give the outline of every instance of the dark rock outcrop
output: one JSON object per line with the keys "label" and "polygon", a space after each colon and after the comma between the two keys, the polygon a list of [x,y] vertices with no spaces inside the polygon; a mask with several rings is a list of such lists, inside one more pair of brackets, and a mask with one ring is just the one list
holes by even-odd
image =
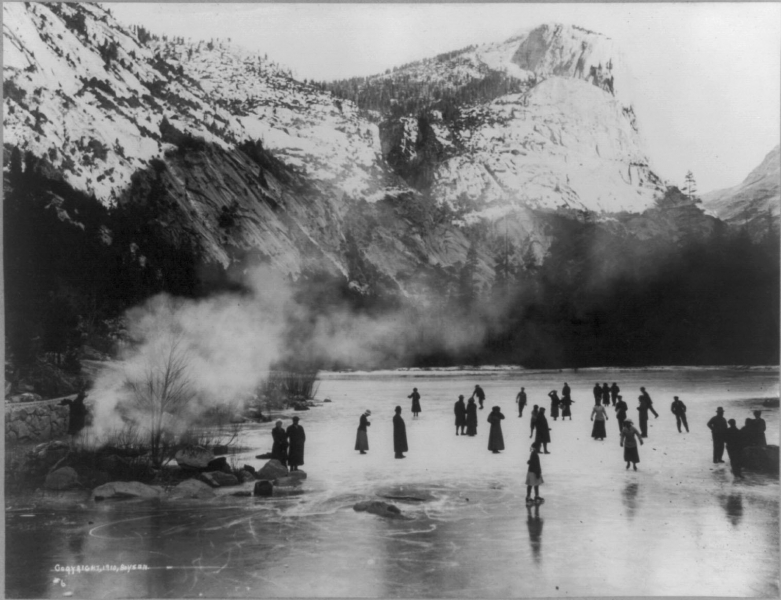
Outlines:
{"label": "dark rock outcrop", "polygon": [[364,501],[356,503],[353,507],[354,510],[358,512],[367,512],[386,518],[396,519],[402,517],[400,509],[394,505],[379,501]]}

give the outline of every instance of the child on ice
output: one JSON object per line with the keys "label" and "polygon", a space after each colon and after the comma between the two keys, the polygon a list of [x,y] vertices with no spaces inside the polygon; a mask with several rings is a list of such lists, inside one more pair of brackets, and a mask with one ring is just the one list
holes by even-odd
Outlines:
{"label": "child on ice", "polygon": [[[536,442],[531,445],[531,454],[527,463],[529,466],[526,480],[527,490],[526,503],[530,504],[533,502],[541,502],[544,500],[539,495],[539,485],[544,483],[541,472],[541,466],[539,456],[540,443]],[[532,487],[534,488],[535,497],[533,501],[531,495]]]}

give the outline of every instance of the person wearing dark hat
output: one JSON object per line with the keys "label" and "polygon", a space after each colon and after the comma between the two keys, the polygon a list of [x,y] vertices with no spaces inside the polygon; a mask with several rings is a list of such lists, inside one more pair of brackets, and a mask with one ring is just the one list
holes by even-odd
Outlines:
{"label": "person wearing dark hat", "polygon": [[71,436],[77,436],[86,425],[88,410],[84,401],[87,396],[86,389],[82,387],[74,400],[66,399],[61,401],[59,404],[69,406],[69,416],[67,433]]}
{"label": "person wearing dark hat", "polygon": [[420,397],[421,397],[418,392],[417,388],[413,388],[413,392],[407,397],[412,399],[411,411],[413,414],[413,418],[417,418],[421,412]]}
{"label": "person wearing dark hat", "polygon": [[367,418],[371,415],[371,410],[367,410],[360,417],[356,440],[355,449],[356,450],[360,451],[360,454],[366,454],[366,452],[369,448],[367,432],[367,427],[371,425]]}
{"label": "person wearing dark hat", "polygon": [[623,397],[620,395],[617,396],[617,401],[615,405],[616,416],[618,423],[620,433],[622,429],[627,416],[628,405],[623,401]]}
{"label": "person wearing dark hat", "polygon": [[593,389],[593,396],[594,394],[595,403],[601,402],[602,394],[602,390],[599,384],[600,383],[595,383],[595,385]]}
{"label": "person wearing dark hat", "polygon": [[640,387],[641,392],[641,396],[643,400],[647,405],[648,409],[652,413],[653,413],[656,418],[660,417],[653,407],[653,404],[650,396],[644,387]]}
{"label": "person wearing dark hat", "polygon": [[406,458],[403,453],[408,451],[405,422],[401,416],[402,409],[399,405],[395,409],[395,414],[393,418],[393,434],[395,458],[400,459]]}
{"label": "person wearing dark hat", "polygon": [[536,436],[534,442],[540,444],[543,449],[543,453],[548,454],[547,444],[551,442],[550,433],[550,428],[546,417],[545,416],[545,408],[540,406],[535,422]]}
{"label": "person wearing dark hat", "polygon": [[753,432],[753,445],[761,447],[765,447],[767,445],[766,436],[766,424],[765,420],[761,418],[762,410],[755,410],[753,413],[755,417],[752,422]]}
{"label": "person wearing dark hat", "polygon": [[640,462],[637,444],[638,440],[641,446],[644,443],[640,432],[635,428],[631,419],[625,419],[623,427],[621,431],[620,444],[624,449],[624,458],[627,470],[631,462],[635,471],[637,470],[637,463]]}
{"label": "person wearing dark hat", "polygon": [[275,426],[271,431],[273,442],[271,454],[271,458],[279,461],[283,466],[287,465],[288,442],[287,437],[287,432],[283,429],[281,419],[275,422]]}
{"label": "person wearing dark hat", "polygon": [[456,430],[456,435],[464,435],[466,426],[466,406],[464,402],[464,396],[460,394],[454,405],[455,422]]}
{"label": "person wearing dark hat", "polygon": [[722,459],[725,445],[724,435],[727,429],[727,422],[723,416],[724,411],[722,407],[718,407],[716,411],[718,413],[708,421],[707,426],[712,431],[713,451],[713,463],[724,463]]}
{"label": "person wearing dark hat", "polygon": [[607,383],[605,382],[602,387],[601,391],[602,399],[602,404],[606,406],[610,405],[610,389]]}
{"label": "person wearing dark hat", "polygon": [[724,434],[724,438],[728,455],[730,460],[730,464],[733,475],[738,478],[743,478],[741,464],[742,453],[745,441],[743,432],[736,427],[736,422],[733,418],[728,421],[728,427]]}
{"label": "person wearing dark hat", "polygon": [[482,409],[484,408],[483,404],[486,397],[484,390],[479,386],[481,385],[476,385],[473,393],[471,398],[477,397],[479,404],[479,408]]}
{"label": "person wearing dark hat", "polygon": [[500,406],[494,406],[487,420],[490,424],[489,438],[488,443],[488,449],[494,453],[498,453],[504,449],[503,436],[501,426],[501,422],[505,417],[500,411]]}
{"label": "person wearing dark hat", "polygon": [[[540,443],[534,442],[531,447],[531,452],[529,460],[527,461],[528,467],[526,482],[527,488],[526,503],[530,504],[535,501],[540,502],[543,500],[539,495],[539,486],[544,483],[542,476],[539,455]],[[532,489],[534,489],[535,497],[533,501],[531,495]]]}
{"label": "person wearing dark hat", "polygon": [[306,438],[304,428],[299,423],[300,418],[297,415],[292,418],[293,424],[286,429],[289,447],[288,450],[288,462],[290,471],[297,471],[299,466],[304,465],[304,446]]}
{"label": "person wearing dark hat", "polygon": [[527,396],[525,392],[525,388],[523,386],[520,391],[516,397],[516,403],[518,404],[519,412],[519,417],[522,417],[523,410],[527,403]]}
{"label": "person wearing dark hat", "polygon": [[686,417],[686,407],[684,403],[680,400],[678,396],[674,396],[674,400],[671,406],[671,411],[676,417],[676,421],[678,432],[681,433],[681,425],[683,424],[688,434],[689,430],[688,425]]}
{"label": "person wearing dark hat", "polygon": [[561,401],[556,390],[552,390],[548,395],[551,400],[551,404],[550,413],[554,421],[556,421],[559,415],[559,409]]}
{"label": "person wearing dark hat", "polygon": [[620,389],[616,382],[613,382],[610,388],[610,392],[611,396],[612,404],[614,406],[616,405]]}
{"label": "person wearing dark hat", "polygon": [[469,436],[475,436],[477,433],[477,406],[474,400],[471,396],[466,407],[466,434]]}

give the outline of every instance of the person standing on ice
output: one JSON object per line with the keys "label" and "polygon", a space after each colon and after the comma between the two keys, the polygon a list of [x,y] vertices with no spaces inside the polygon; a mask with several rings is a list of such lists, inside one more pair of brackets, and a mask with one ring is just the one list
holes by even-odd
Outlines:
{"label": "person standing on ice", "polygon": [[567,396],[563,397],[560,401],[563,408],[562,409],[561,417],[563,421],[568,416],[572,421],[571,412],[571,406],[574,402],[568,393]]}
{"label": "person standing on ice", "polygon": [[753,434],[752,445],[763,447],[767,446],[766,435],[766,424],[765,420],[761,418],[762,410],[755,410],[753,413],[755,418],[753,420]]}
{"label": "person standing on ice", "polygon": [[611,396],[612,404],[614,406],[616,405],[620,389],[616,382],[613,382],[613,383],[610,388],[610,392]]}
{"label": "person standing on ice", "polygon": [[516,397],[516,402],[519,408],[519,417],[522,417],[523,410],[527,403],[527,396],[525,392],[525,388],[523,386],[520,391]]}
{"label": "person standing on ice", "polygon": [[628,405],[623,400],[623,398],[620,394],[617,398],[617,401],[615,407],[616,414],[620,432],[622,430],[627,416]]}
{"label": "person standing on ice", "polygon": [[271,454],[271,458],[274,459],[279,460],[283,466],[287,466],[287,455],[288,449],[287,432],[283,429],[281,419],[275,422],[275,427],[271,430],[273,442]]}
{"label": "person standing on ice", "polygon": [[501,426],[501,422],[505,417],[500,411],[500,406],[494,406],[487,420],[490,424],[489,438],[488,445],[488,449],[494,453],[498,453],[504,449],[503,436]]}
{"label": "person standing on ice", "polygon": [[592,410],[591,419],[594,424],[592,430],[592,438],[597,439],[601,441],[605,439],[606,435],[606,422],[608,419],[606,412],[606,408],[598,403],[595,404]]}
{"label": "person standing on ice", "polygon": [[361,455],[366,454],[366,452],[369,448],[368,440],[367,429],[371,424],[368,420],[368,418],[371,414],[371,410],[367,410],[360,417],[356,440],[355,449],[359,451]]}
{"label": "person standing on ice", "polygon": [[475,436],[477,433],[477,406],[473,398],[471,396],[466,407],[466,434],[469,436]]}
{"label": "person standing on ice", "polygon": [[646,390],[645,387],[641,387],[641,396],[647,405],[649,410],[654,414],[655,418],[660,417],[653,407],[653,404],[650,396]]}
{"label": "person standing on ice", "polygon": [[418,392],[417,388],[413,388],[413,392],[407,397],[412,399],[411,411],[413,414],[413,418],[417,418],[421,412],[420,399],[420,395]]}
{"label": "person standing on ice", "polygon": [[727,422],[723,416],[724,411],[722,407],[718,407],[716,416],[712,417],[707,424],[712,433],[713,449],[713,463],[723,463],[723,455],[725,443],[724,436],[727,429]]}
{"label": "person standing on ice", "polygon": [[602,387],[601,391],[602,397],[602,404],[606,406],[610,405],[610,389],[607,383],[605,382]]}
{"label": "person standing on ice", "polygon": [[456,432],[456,435],[464,435],[466,426],[466,406],[464,402],[464,395],[459,395],[458,399],[455,403],[454,408]]}
{"label": "person standing on ice", "polygon": [[563,387],[562,390],[562,400],[571,398],[571,389],[567,382],[565,382]]}
{"label": "person standing on ice", "polygon": [[678,396],[674,396],[674,400],[671,406],[671,411],[676,417],[677,430],[681,434],[681,425],[683,424],[688,434],[689,430],[688,425],[686,417],[686,407],[684,403],[680,400]]}
{"label": "person standing on ice", "polygon": [[[526,482],[527,488],[526,503],[530,505],[533,501],[541,501],[544,499],[539,496],[539,486],[544,483],[542,476],[539,454],[540,443],[535,441],[531,447],[531,454],[527,464],[529,465],[527,473]],[[532,487],[535,494],[534,500],[531,497]]]}
{"label": "person standing on ice", "polygon": [[531,424],[531,428],[530,439],[534,434],[537,417],[538,417],[539,411],[538,405],[534,405],[532,410],[530,424]]}
{"label": "person standing on ice", "polygon": [[299,471],[298,467],[304,464],[304,448],[306,437],[304,428],[298,424],[300,419],[298,416],[294,416],[292,425],[287,428],[287,436],[289,445],[288,454],[288,463],[291,471]]}
{"label": "person standing on ice", "polygon": [[735,420],[731,418],[728,422],[728,427],[724,434],[727,452],[730,460],[730,464],[733,475],[738,478],[743,478],[741,461],[743,449],[745,444],[744,435],[742,431],[737,429]]}
{"label": "person standing on ice", "polygon": [[402,409],[399,405],[395,409],[395,414],[393,418],[393,434],[395,458],[400,459],[406,458],[403,453],[408,451],[405,422],[401,416]]}
{"label": "person standing on ice", "polygon": [[639,404],[638,406],[640,430],[643,438],[646,438],[648,434],[647,424],[648,420],[648,412],[653,410],[652,406],[649,404],[650,398],[647,394],[638,396]]}
{"label": "person standing on ice", "polygon": [[556,390],[552,390],[548,395],[551,400],[551,406],[550,413],[555,422],[559,415],[559,407],[561,401]]}
{"label": "person standing on ice", "polygon": [[550,428],[546,417],[545,416],[545,408],[540,406],[535,423],[536,433],[535,442],[540,444],[543,449],[543,453],[548,454],[547,444],[551,442],[550,433]]}
{"label": "person standing on ice", "polygon": [[602,395],[602,391],[600,385],[596,382],[595,385],[593,389],[593,393],[595,401],[596,402],[601,402]]}
{"label": "person standing on ice", "polygon": [[483,404],[486,397],[484,392],[480,385],[476,385],[472,397],[473,398],[476,396],[479,402],[479,408],[482,409],[484,408]]}
{"label": "person standing on ice", "polygon": [[644,443],[641,434],[634,426],[630,419],[624,420],[624,427],[621,432],[620,444],[624,449],[624,459],[626,462],[626,469],[629,468],[631,462],[635,471],[637,470],[637,463],[640,462],[637,444],[638,440],[641,446]]}

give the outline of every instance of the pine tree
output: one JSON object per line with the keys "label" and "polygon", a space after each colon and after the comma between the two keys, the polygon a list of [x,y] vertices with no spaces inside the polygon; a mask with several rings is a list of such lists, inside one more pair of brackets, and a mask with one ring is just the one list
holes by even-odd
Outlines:
{"label": "pine tree", "polygon": [[685,176],[685,187],[688,199],[691,201],[696,200],[696,196],[697,190],[696,181],[693,174],[690,169]]}

